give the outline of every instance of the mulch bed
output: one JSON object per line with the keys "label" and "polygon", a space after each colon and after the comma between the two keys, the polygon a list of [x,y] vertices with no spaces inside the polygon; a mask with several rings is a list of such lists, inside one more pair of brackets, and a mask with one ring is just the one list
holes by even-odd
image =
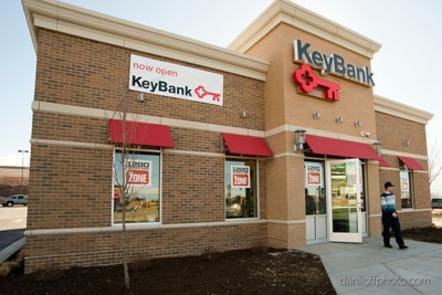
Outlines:
{"label": "mulch bed", "polygon": [[0,293],[7,294],[153,294],[336,294],[322,263],[318,256],[299,251],[281,251],[269,249],[252,249],[209,254],[200,256],[158,259],[130,264],[131,287],[129,291],[124,290],[122,266],[75,268],[63,271],[34,273],[29,275],[13,274],[0,280]]}
{"label": "mulch bed", "polygon": [[404,238],[418,241],[436,243],[442,243],[442,228],[438,228],[434,226],[432,227],[419,228],[413,229],[409,229],[402,231]]}

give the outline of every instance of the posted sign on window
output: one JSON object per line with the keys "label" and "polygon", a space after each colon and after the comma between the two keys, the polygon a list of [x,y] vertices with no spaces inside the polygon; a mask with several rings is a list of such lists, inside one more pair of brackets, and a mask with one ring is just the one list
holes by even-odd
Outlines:
{"label": "posted sign on window", "polygon": [[129,88],[131,90],[176,98],[223,106],[223,77],[222,75],[185,66],[178,65],[149,58],[136,55],[131,55],[130,62]]}
{"label": "posted sign on window", "polygon": [[231,166],[231,187],[234,188],[250,188],[250,167],[248,166]]}
{"label": "posted sign on window", "polygon": [[126,160],[126,181],[127,185],[134,186],[152,186],[151,177],[151,172],[152,162],[145,160]]}
{"label": "posted sign on window", "polygon": [[309,162],[311,163],[306,164],[305,170],[306,180],[306,185],[319,185],[319,186],[323,185],[322,180],[322,167],[321,163]]}

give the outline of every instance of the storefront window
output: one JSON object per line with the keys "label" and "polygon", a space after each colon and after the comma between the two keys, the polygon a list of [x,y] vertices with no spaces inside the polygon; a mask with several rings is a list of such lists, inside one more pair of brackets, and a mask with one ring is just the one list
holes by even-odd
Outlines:
{"label": "storefront window", "polygon": [[226,218],[250,218],[257,217],[257,186],[256,177],[257,173],[256,160],[226,160],[225,165],[225,210]]}
{"label": "storefront window", "polygon": [[401,200],[401,204],[402,208],[412,208],[413,204],[412,205],[412,201],[411,172],[410,170],[403,168],[400,171],[400,180]]}
{"label": "storefront window", "polygon": [[321,214],[326,214],[326,197],[324,181],[324,164],[321,162],[316,162],[310,161],[305,163],[305,199],[306,215]]}
{"label": "storefront window", "polygon": [[[115,154],[114,171],[113,216],[114,223],[122,223],[123,194],[124,186],[126,187],[126,223],[159,222],[160,198],[160,154],[142,154],[126,153],[124,168],[122,162],[122,153],[117,151]],[[123,170],[125,170],[125,179],[126,186],[123,182]]]}

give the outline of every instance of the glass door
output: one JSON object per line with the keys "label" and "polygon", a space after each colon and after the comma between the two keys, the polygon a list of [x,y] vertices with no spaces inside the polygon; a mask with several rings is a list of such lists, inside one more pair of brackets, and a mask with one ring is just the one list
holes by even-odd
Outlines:
{"label": "glass door", "polygon": [[307,244],[327,242],[327,221],[326,202],[325,179],[325,175],[324,162],[320,161],[313,161],[309,160],[304,162],[305,176],[305,203],[306,225],[306,236]]}
{"label": "glass door", "polygon": [[327,205],[329,237],[329,241],[336,242],[353,242],[362,243],[362,207],[360,185],[361,185],[360,166],[359,159],[349,159],[347,160],[331,160],[326,162],[327,198]]}

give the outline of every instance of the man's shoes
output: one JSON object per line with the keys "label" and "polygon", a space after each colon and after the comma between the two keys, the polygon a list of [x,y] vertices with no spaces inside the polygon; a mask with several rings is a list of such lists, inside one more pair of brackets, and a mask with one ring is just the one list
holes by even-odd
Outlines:
{"label": "man's shoes", "polygon": [[401,245],[400,244],[399,249],[403,250],[408,248],[409,247],[405,245]]}
{"label": "man's shoes", "polygon": [[387,248],[393,248],[391,244],[385,244],[384,247]]}

